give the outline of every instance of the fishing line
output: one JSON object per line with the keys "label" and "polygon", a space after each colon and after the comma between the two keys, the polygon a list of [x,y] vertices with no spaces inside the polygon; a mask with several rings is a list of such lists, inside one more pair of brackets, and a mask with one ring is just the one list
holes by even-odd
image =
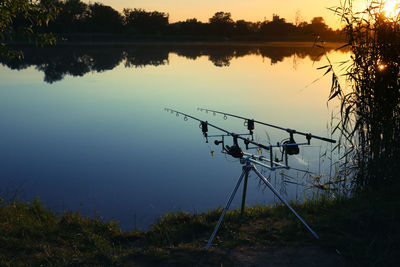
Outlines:
{"label": "fishing line", "polygon": [[[244,177],[244,179],[241,214],[243,214],[245,203],[248,177],[252,170],[260,180],[259,188],[263,182],[264,184],[263,192],[267,188],[271,190],[275,197],[276,197],[289,208],[292,212],[312,234],[316,239],[320,238],[280,194],[286,194],[286,183],[292,183],[298,185],[302,185],[292,181],[296,179],[283,172],[290,169],[306,172],[300,169],[291,168],[288,163],[288,157],[299,154],[301,146],[309,146],[312,138],[321,140],[332,143],[337,142],[334,140],[317,136],[307,133],[300,132],[293,129],[285,128],[247,118],[240,116],[213,110],[197,108],[198,110],[212,113],[213,115],[222,114],[225,121],[228,117],[232,117],[245,120],[243,124],[247,129],[248,133],[237,133],[229,131],[208,122],[182,112],[167,108],[163,109],[171,114],[175,113],[178,118],[181,114],[186,122],[189,119],[199,122],[199,127],[212,156],[214,156],[214,151],[209,143],[210,139],[214,141],[214,145],[221,147],[221,153],[225,154],[225,158],[227,161],[227,155],[231,156],[235,161],[239,161],[242,166],[242,172],[234,189],[205,248],[207,251],[211,245],[226,213],[229,208],[238,189]],[[289,134],[289,138],[285,138],[275,145],[265,145],[254,140],[255,123],[285,131]],[[280,170],[281,184],[280,192],[277,191],[271,182],[271,171]],[[302,135],[306,137],[306,142],[298,143],[294,140],[294,135]],[[209,127],[221,133],[214,135],[209,135]],[[225,137],[232,138],[232,145],[225,144]],[[278,149],[282,155],[281,160],[277,159],[277,155],[273,153]],[[246,152],[256,149],[259,155]],[[261,155],[263,150],[269,151],[267,156]],[[268,179],[265,176],[267,169],[270,171]],[[262,167],[261,172],[257,169],[256,165]],[[274,172],[276,182],[277,172]],[[307,175],[305,172],[303,177]]]}

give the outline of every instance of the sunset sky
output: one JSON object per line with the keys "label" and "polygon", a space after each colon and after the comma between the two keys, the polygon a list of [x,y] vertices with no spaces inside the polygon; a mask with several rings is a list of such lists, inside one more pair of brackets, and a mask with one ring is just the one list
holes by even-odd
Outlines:
{"label": "sunset sky", "polygon": [[[244,19],[250,21],[263,21],[264,19],[271,20],[274,13],[279,15],[284,18],[289,22],[295,22],[296,12],[299,11],[303,21],[309,22],[313,17],[320,16],[324,17],[328,25],[335,28],[340,27],[339,18],[326,8],[336,6],[340,4],[340,0],[281,0],[277,1],[267,0],[197,0],[99,0],[90,2],[99,2],[111,6],[120,11],[124,8],[142,8],[148,11],[157,11],[169,13],[170,17],[170,22],[174,22],[194,17],[205,22],[216,12],[220,11],[231,12],[232,16],[234,20]],[[88,4],[89,0],[85,0]]]}

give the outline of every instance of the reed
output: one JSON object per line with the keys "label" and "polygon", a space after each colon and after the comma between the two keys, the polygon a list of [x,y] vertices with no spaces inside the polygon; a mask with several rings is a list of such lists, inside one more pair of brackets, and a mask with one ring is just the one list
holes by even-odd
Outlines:
{"label": "reed", "polygon": [[340,120],[333,131],[340,131],[342,140],[350,144],[351,150],[346,153],[346,157],[353,163],[354,177],[352,184],[353,192],[360,192],[366,190],[375,190],[389,187],[399,182],[400,160],[400,44],[400,26],[399,5],[390,16],[385,13],[385,1],[370,1],[366,9],[361,12],[354,12],[353,0],[345,0],[340,7],[330,9],[341,17],[345,24],[344,30],[348,42],[342,47],[348,47],[352,54],[351,58],[343,72],[351,88],[343,88],[339,82],[338,74],[334,70],[332,62],[322,68],[326,69],[325,74],[332,73],[332,85],[329,100],[337,98],[341,101]]}

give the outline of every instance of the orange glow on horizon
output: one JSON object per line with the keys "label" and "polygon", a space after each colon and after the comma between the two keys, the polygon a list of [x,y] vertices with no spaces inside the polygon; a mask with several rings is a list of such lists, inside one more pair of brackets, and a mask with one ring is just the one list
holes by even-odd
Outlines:
{"label": "orange glow on horizon", "polygon": [[[236,0],[205,0],[201,1],[193,0],[188,0],[184,1],[180,0],[154,0],[150,1],[146,0],[137,0],[133,1],[125,0],[80,0],[89,3],[97,2],[108,5],[121,12],[125,8],[141,8],[150,11],[157,11],[169,14],[169,21],[172,23],[188,19],[195,18],[203,22],[207,22],[217,11],[231,12],[233,20],[244,20],[254,22],[268,20],[272,20],[272,15],[277,14],[288,22],[293,23],[305,21],[309,23],[312,18],[322,16],[328,26],[334,29],[340,28],[344,26],[340,16],[334,14],[329,8],[341,7],[341,0],[322,0],[318,1],[310,0],[304,0],[300,1],[292,0],[271,1],[259,0],[248,1]],[[381,11],[385,12],[387,17],[394,18],[400,14],[400,5],[399,0],[379,0],[377,1],[383,3]],[[371,4],[373,0],[352,0],[353,12],[362,12]]]}
{"label": "orange glow on horizon", "polygon": [[244,20],[254,22],[267,20],[271,21],[273,14],[278,14],[281,18],[285,18],[287,22],[294,23],[297,21],[310,23],[312,18],[321,16],[325,19],[326,24],[335,29],[340,27],[340,17],[336,15],[328,9],[339,5],[341,1],[335,0],[322,0],[318,1],[312,0],[305,0],[301,1],[291,0],[272,1],[258,0],[247,1],[237,0],[205,0],[201,1],[193,0],[188,0],[184,1],[180,0],[154,0],[150,1],[146,0],[138,0],[134,1],[124,0],[80,0],[89,3],[97,2],[108,5],[121,12],[125,8],[142,8],[148,11],[157,11],[169,14],[169,21],[172,23],[180,21],[185,21],[186,19],[197,18],[199,21],[206,22],[218,11],[231,12],[233,21]]}

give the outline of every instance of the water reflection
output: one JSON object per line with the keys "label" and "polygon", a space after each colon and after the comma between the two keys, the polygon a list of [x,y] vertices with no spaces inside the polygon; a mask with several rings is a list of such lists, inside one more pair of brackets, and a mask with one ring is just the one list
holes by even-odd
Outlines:
{"label": "water reflection", "polygon": [[[215,157],[210,157],[210,147],[204,143],[198,124],[165,114],[163,108],[168,106],[198,117],[235,132],[243,132],[243,122],[197,112],[196,107],[205,107],[224,111],[321,136],[327,136],[326,124],[330,113],[326,104],[330,86],[330,78],[303,88],[322,75],[316,68],[327,63],[322,61],[314,65],[312,60],[319,60],[319,50],[305,47],[274,47],[243,45],[239,46],[161,45],[148,45],[116,46],[60,46],[49,49],[24,48],[25,58],[21,61],[3,61],[8,67],[0,67],[0,121],[2,128],[0,135],[0,160],[2,164],[0,194],[8,187],[12,190],[22,184],[23,198],[30,200],[38,196],[48,206],[57,211],[78,210],[86,216],[94,216],[99,213],[106,218],[113,218],[121,222],[123,229],[130,229],[133,224],[144,229],[154,222],[157,217],[170,211],[202,212],[224,204],[241,171],[241,165],[230,158],[225,158],[213,144],[209,144],[215,152]],[[301,150],[301,155],[290,158],[290,166],[315,172],[333,165],[318,156],[326,149],[314,139],[312,145]],[[300,185],[285,183],[287,177],[275,172],[271,177],[275,187],[283,181],[280,193],[287,192],[286,199],[297,200],[309,193]],[[263,193],[254,176],[248,186],[248,205],[271,203],[275,200],[269,192]],[[278,142],[288,137],[279,132],[257,127],[254,136],[259,143]],[[330,58],[335,62],[345,61],[345,54],[331,53]],[[296,184],[308,178],[293,170],[289,175],[296,178]],[[231,207],[239,207],[241,197],[237,197]],[[43,71],[47,83],[42,82]],[[85,76],[78,79],[67,76]]]}
{"label": "water reflection", "polygon": [[[185,45],[161,44],[143,44],[141,45],[121,45],[117,46],[105,45],[88,45],[84,46],[66,45],[49,48],[23,47],[19,47],[24,53],[24,59],[11,59],[1,58],[0,62],[9,68],[15,70],[21,70],[33,66],[38,70],[44,73],[44,82],[51,83],[62,80],[66,75],[77,76],[82,76],[90,72],[101,72],[113,69],[123,62],[126,68],[167,65],[169,62],[169,55],[173,53],[185,58],[194,60],[205,55],[216,67],[225,67],[229,66],[232,59],[243,57],[249,55],[256,55],[270,59],[271,64],[281,62],[286,58],[294,56],[301,58],[308,58],[318,62],[321,58],[321,50],[309,44],[295,47],[281,46],[231,45],[224,44],[204,45],[189,44]],[[326,47],[327,53],[334,48]]]}

